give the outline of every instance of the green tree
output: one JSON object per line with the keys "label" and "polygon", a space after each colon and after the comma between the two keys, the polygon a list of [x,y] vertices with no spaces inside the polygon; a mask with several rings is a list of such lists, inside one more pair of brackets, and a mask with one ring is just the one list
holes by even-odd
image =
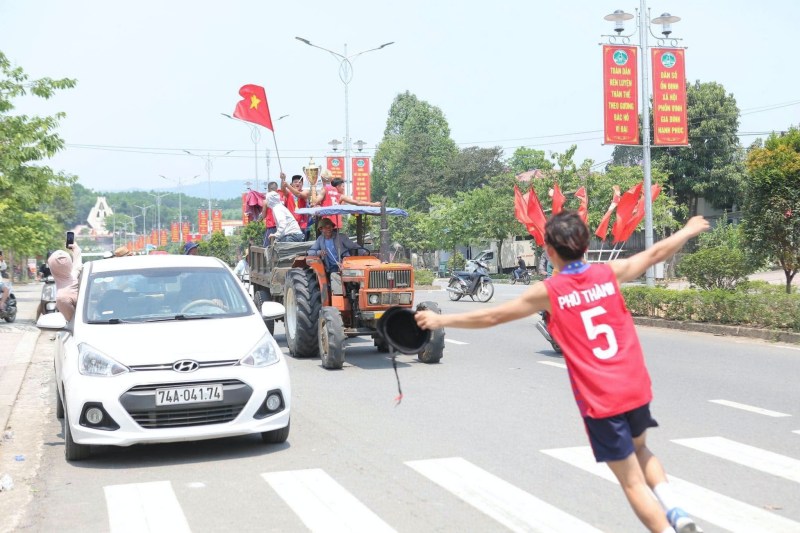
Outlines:
{"label": "green tree", "polygon": [[[698,199],[703,198],[716,208],[730,208],[741,200],[744,172],[742,153],[737,134],[740,114],[734,95],[726,93],[723,85],[713,82],[702,83],[698,81],[687,86],[687,112],[690,147],[654,147],[652,154],[653,166],[663,169],[668,174],[668,183],[678,203],[688,207],[687,217],[697,213]],[[642,159],[642,148],[617,146],[613,151],[613,164],[639,165]]]}
{"label": "green tree", "polygon": [[385,195],[393,202],[398,198],[404,207],[426,209],[429,205],[428,198],[430,194],[445,193],[447,189],[444,180],[458,149],[450,137],[449,126],[441,110],[405,91],[396,97],[390,109],[383,139],[379,144],[375,155],[372,182],[374,197],[379,198]]}
{"label": "green tree", "polygon": [[14,67],[6,56],[0,51],[0,148],[0,236],[0,242],[6,250],[12,250],[22,256],[43,254],[47,248],[54,247],[63,235],[63,229],[51,205],[69,203],[69,186],[76,178],[53,172],[49,167],[39,164],[41,160],[52,157],[63,148],[64,142],[55,131],[64,114],[60,112],[53,116],[45,117],[9,114],[14,110],[13,100],[29,93],[40,98],[50,99],[58,90],[74,87],[76,80],[43,78],[31,81],[21,67]]}
{"label": "green tree", "polygon": [[469,191],[487,184],[491,178],[502,173],[505,166],[501,159],[503,150],[499,147],[491,148],[468,147],[457,152],[454,156],[445,174],[438,190],[441,194],[453,196],[460,191]]}
{"label": "green tree", "polygon": [[230,266],[234,266],[235,253],[237,244],[231,243],[222,231],[217,231],[212,234],[210,240],[199,242],[198,255],[211,256],[218,258]]}
{"label": "green tree", "polygon": [[507,162],[513,173],[518,174],[527,171],[536,169],[545,170],[549,170],[553,168],[552,162],[547,159],[544,151],[523,147],[518,147],[510,159]]}
{"label": "green tree", "polygon": [[764,258],[777,261],[784,271],[786,279],[786,292],[790,294],[792,280],[800,268],[800,129],[793,127],[784,135],[771,134],[762,147],[757,145],[749,151],[746,163],[749,177],[745,182],[745,199],[743,207],[743,231],[749,247]]}

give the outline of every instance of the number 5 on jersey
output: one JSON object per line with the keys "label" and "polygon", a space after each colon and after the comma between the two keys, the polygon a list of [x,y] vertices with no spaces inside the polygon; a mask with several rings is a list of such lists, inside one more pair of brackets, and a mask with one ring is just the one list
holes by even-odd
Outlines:
{"label": "number 5 on jersey", "polygon": [[605,336],[608,347],[604,349],[599,347],[592,348],[593,353],[597,358],[602,360],[611,358],[618,352],[618,345],[613,329],[607,324],[595,324],[592,319],[606,313],[606,311],[602,306],[598,306],[585,310],[580,313],[587,336],[589,340],[595,340],[601,335]]}

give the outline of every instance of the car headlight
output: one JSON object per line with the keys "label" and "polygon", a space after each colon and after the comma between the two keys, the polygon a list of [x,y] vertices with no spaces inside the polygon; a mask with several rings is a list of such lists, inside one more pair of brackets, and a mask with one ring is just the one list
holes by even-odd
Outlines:
{"label": "car headlight", "polygon": [[365,275],[363,270],[353,269],[343,269],[340,274],[344,277],[356,277],[361,278]]}
{"label": "car headlight", "polygon": [[277,344],[271,336],[267,332],[259,341],[248,354],[239,361],[240,365],[256,367],[263,367],[277,363],[279,360],[279,350]]}
{"label": "car headlight", "polygon": [[129,372],[129,369],[90,345],[85,343],[78,344],[78,352],[79,372],[84,375],[91,376],[110,377]]}

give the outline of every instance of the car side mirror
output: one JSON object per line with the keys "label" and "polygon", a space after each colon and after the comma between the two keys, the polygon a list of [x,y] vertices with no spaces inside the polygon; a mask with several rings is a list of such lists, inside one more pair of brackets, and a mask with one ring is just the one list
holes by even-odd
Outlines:
{"label": "car side mirror", "polygon": [[262,303],[261,310],[260,309],[263,319],[273,320],[283,318],[285,311],[285,307],[281,304],[277,302],[270,301]]}
{"label": "car side mirror", "polygon": [[54,313],[49,313],[41,315],[37,321],[36,325],[39,329],[55,331],[65,329],[67,322],[64,316],[59,311]]}

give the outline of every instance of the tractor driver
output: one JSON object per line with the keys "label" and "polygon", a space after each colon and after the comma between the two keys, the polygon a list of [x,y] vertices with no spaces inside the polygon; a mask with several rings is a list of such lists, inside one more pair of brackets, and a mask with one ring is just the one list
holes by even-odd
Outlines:
{"label": "tractor driver", "polygon": [[334,224],[329,218],[322,218],[318,224],[318,228],[321,233],[309,250],[308,255],[317,256],[321,257],[331,283],[331,289],[334,294],[342,294],[342,290],[341,277],[339,273],[342,253],[360,248],[361,247],[349,239],[351,238],[336,231]]}

